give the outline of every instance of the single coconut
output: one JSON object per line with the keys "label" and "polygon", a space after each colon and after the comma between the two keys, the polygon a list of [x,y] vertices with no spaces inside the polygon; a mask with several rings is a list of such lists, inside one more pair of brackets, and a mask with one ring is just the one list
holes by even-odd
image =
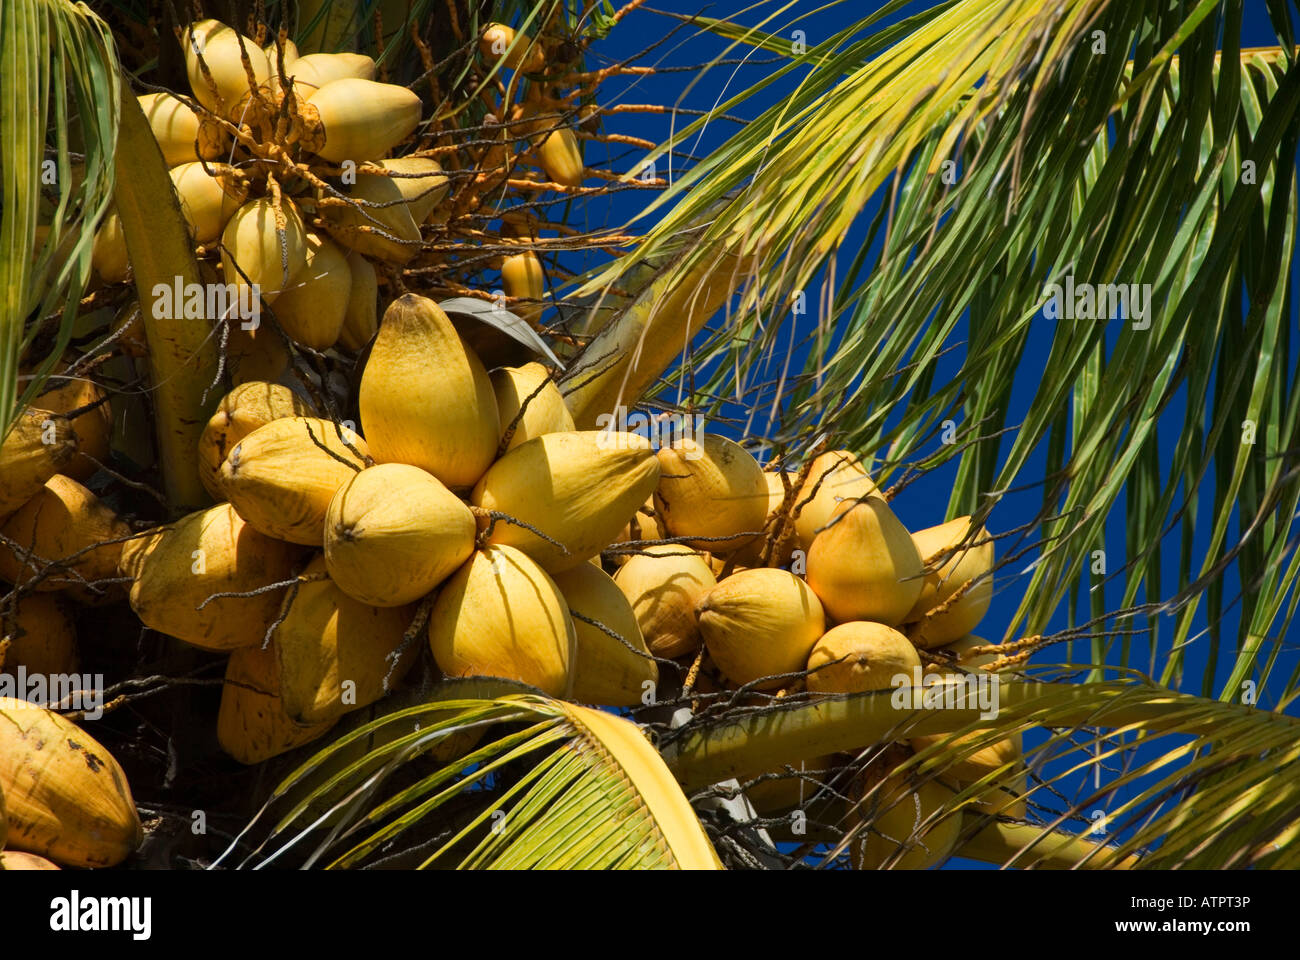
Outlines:
{"label": "single coconut", "polygon": [[332,498],[325,519],[324,559],[332,580],[345,593],[366,605],[392,607],[412,603],[427,594],[467,561],[475,547],[476,523],[470,509],[433,476],[409,464],[378,464],[350,477]]}
{"label": "single coconut", "polygon": [[60,473],[50,478],[38,493],[0,525],[0,577],[16,585],[31,581],[35,590],[48,591],[77,588],[77,596],[88,599],[88,594],[102,593],[103,587],[95,585],[115,578],[124,539],[131,535],[131,531],[115,512],[80,483]]}
{"label": "single coconut", "polygon": [[198,116],[191,107],[174,94],[162,92],[140,95],[137,99],[168,166],[173,167],[200,159],[216,159],[212,151],[199,152],[201,122]]}
{"label": "single coconut", "polygon": [[204,163],[193,161],[174,166],[169,172],[183,215],[195,244],[202,246],[210,245],[219,239],[231,217],[244,201],[246,192],[232,174],[233,168],[218,164],[209,164],[206,170]]}
{"label": "single coconut", "polygon": [[196,512],[129,543],[122,553],[121,573],[133,579],[130,594],[131,607],[145,626],[207,650],[224,651],[262,643],[281,606],[284,589],[263,589],[290,579],[304,552],[301,547],[266,537],[245,523],[228,503]]}
{"label": "single coconut", "polygon": [[517,546],[549,572],[561,571],[585,562],[610,543],[654,488],[659,478],[659,464],[648,441],[637,435],[604,431],[583,431],[539,435],[507,453],[489,468],[472,492],[471,502],[486,511],[498,512],[523,524],[497,519],[487,541]]}
{"label": "single coconut", "polygon": [[507,67],[527,73],[541,72],[546,66],[546,59],[544,50],[532,37],[524,33],[518,33],[508,25],[493,22],[485,27],[479,41],[480,52],[486,57],[494,59],[502,59]]}
{"label": "single coconut", "polygon": [[116,212],[111,212],[100,224],[96,231],[92,246],[92,267],[105,284],[123,283],[129,276],[129,256],[120,219]]}
{"label": "single coconut", "polygon": [[305,267],[308,251],[305,227],[294,203],[286,198],[277,205],[270,197],[250,201],[244,204],[231,216],[222,233],[222,263],[225,282],[234,285],[242,298],[250,286],[268,304],[273,303],[288,286],[291,279]]}
{"label": "single coconut", "polygon": [[373,264],[356,250],[349,250],[346,257],[352,282],[345,310],[343,327],[340,332],[338,342],[345,350],[357,352],[368,343],[378,330],[378,315],[377,310],[378,288],[377,275]]}
{"label": "single coconut", "polygon": [[658,665],[650,655],[631,604],[614,580],[593,564],[580,564],[569,570],[555,574],[553,579],[561,591],[573,619],[577,642],[572,699],[585,703],[612,706],[637,706],[643,703],[647,691],[652,693],[658,680]]}
{"label": "single coconut", "polygon": [[495,458],[500,435],[500,421],[490,380],[479,358],[466,347],[447,315],[431,300],[408,293],[389,305],[362,374],[358,398],[362,425],[373,457],[379,462],[402,462],[425,469],[454,491],[473,487]]}
{"label": "single coconut", "polygon": [[352,277],[346,252],[327,237],[308,230],[306,237],[306,261],[301,271],[292,278],[275,303],[274,314],[284,332],[295,341],[310,348],[323,351],[333,346],[342,332],[347,312],[352,283]]}
{"label": "single coconut", "polygon": [[0,518],[13,512],[41,491],[47,481],[70,464],[79,448],[77,435],[67,419],[48,410],[29,407],[19,415],[13,426],[0,444]]}
{"label": "single coconut", "polygon": [[340,487],[366,466],[367,443],[347,427],[323,419],[308,417],[276,419],[251,432],[232,448],[220,471],[219,489],[244,520],[266,536],[310,546],[323,546],[325,516],[332,498]]}
{"label": "single coconut", "polygon": [[391,180],[407,203],[413,220],[417,225],[427,222],[449,193],[450,183],[437,160],[426,157],[405,157],[380,160],[379,165],[389,172]]}
{"label": "single coconut", "polygon": [[422,106],[419,96],[407,87],[355,77],[346,77],[325,83],[308,97],[308,102],[318,115],[321,128],[321,142],[313,148],[320,157],[335,164],[350,160],[357,162],[380,158],[414,132],[420,121]]}
{"label": "single coconut", "polygon": [[24,668],[29,676],[63,676],[78,673],[79,664],[74,623],[59,599],[48,594],[34,593],[18,598],[0,610],[0,672],[15,674],[19,667]]}
{"label": "single coconut", "polygon": [[787,571],[771,568],[755,568],[736,573],[722,581],[702,597],[697,606],[700,629],[706,648],[716,664],[731,681],[743,685],[762,680],[756,689],[770,689],[792,685],[793,678],[778,676],[803,671],[810,653],[826,628],[822,605],[805,582]]}
{"label": "single coconut", "polygon": [[[255,88],[267,83],[271,75],[271,67],[266,52],[252,41],[219,21],[209,19],[194,23],[184,31],[182,42],[190,87],[196,99],[206,108],[238,123],[245,104]],[[249,66],[253,75],[252,85],[247,74]]]}
{"label": "single coconut", "polygon": [[832,628],[819,639],[809,656],[807,686],[811,692],[848,694],[892,688],[900,675],[905,677],[907,687],[912,685],[915,670],[920,668],[921,662],[915,649],[903,634],[883,624],[852,620]]}
{"label": "single coconut", "polygon": [[574,421],[555,382],[540,363],[531,362],[521,367],[505,367],[492,372],[491,380],[500,416],[503,442],[507,433],[511,434],[505,450],[511,450],[535,437],[551,433],[575,431]]}
{"label": "single coconut", "polygon": [[504,291],[510,297],[523,301],[512,306],[512,311],[530,323],[536,323],[544,309],[545,285],[545,276],[541,262],[536,253],[530,250],[503,258],[501,272]]}
{"label": "single coconut", "polygon": [[568,697],[571,691],[576,653],[576,633],[565,598],[549,575],[525,554],[509,545],[491,545],[476,553],[445,583],[433,607],[428,626],[429,644],[438,666],[449,676],[493,676],[516,680],[536,687],[549,696]]}
{"label": "single coconut", "polygon": [[98,464],[108,462],[113,426],[112,408],[105,392],[94,380],[84,377],[64,378],[54,375],[48,383],[54,388],[43,393],[33,402],[33,406],[60,414],[98,404],[75,418],[70,425],[78,440],[78,448],[71,461],[63,466],[59,472],[81,482],[87,481],[98,469]]}
{"label": "single coconut", "polygon": [[[883,868],[921,870],[934,866],[945,860],[955,847],[961,832],[961,816],[955,813],[940,815],[944,805],[950,803],[956,795],[952,789],[933,779],[913,784],[896,775],[887,777],[876,792],[867,797],[865,787],[854,810],[863,824],[852,845],[852,860],[855,870],[877,870]],[[868,771],[867,783],[876,782],[875,771]]]}
{"label": "single coconut", "polygon": [[667,531],[674,537],[693,538],[685,542],[697,549],[723,553],[739,548],[752,540],[763,528],[768,502],[768,487],[761,467],[751,455],[732,440],[709,434],[700,441],[685,439],[657,452],[662,474],[655,495],[655,506]]}
{"label": "single coconut", "polygon": [[718,583],[705,557],[681,545],[658,545],[645,548],[644,552],[631,555],[616,573],[614,580],[631,604],[649,650],[659,658],[677,658],[696,652],[702,643],[695,609],[701,598]]}
{"label": "single coconut", "polygon": [[[625,544],[636,545],[642,542],[666,539],[667,535],[659,525],[654,509],[653,498],[651,496],[610,544]],[[633,555],[629,553],[613,553],[613,563],[622,566]]]}
{"label": "single coconut", "polygon": [[280,666],[280,694],[286,714],[297,724],[308,725],[328,721],[378,701],[390,691],[391,685],[401,681],[412,664],[419,649],[412,643],[395,662],[389,658],[397,653],[416,612],[413,606],[376,607],[360,602],[343,591],[331,578],[317,579],[326,573],[325,558],[318,556],[303,571],[304,582],[286,596],[279,625],[275,629],[274,638]]}
{"label": "single coconut", "polygon": [[365,255],[397,265],[406,264],[419,250],[421,236],[418,225],[396,182],[388,176],[359,172],[349,194],[351,204],[335,197],[329,205],[321,204],[321,211],[326,228],[338,243]]}
{"label": "single coconut", "polygon": [[[354,78],[374,81],[376,62],[369,56],[347,52],[335,53],[315,53],[297,57],[290,64],[286,55],[286,77],[292,78],[294,91],[301,97],[308,98],[325,85],[341,79]],[[272,89],[279,90],[282,85],[275,70],[272,81]]]}
{"label": "single coconut", "polygon": [[[976,627],[990,606],[993,590],[994,543],[983,528],[971,531],[971,517],[967,516],[936,526],[917,531],[912,537],[926,570],[920,595],[905,619],[909,626],[908,635],[917,646],[926,649],[938,647],[967,635]],[[975,544],[957,552],[948,553],[964,543]],[[961,595],[953,599],[960,589]]]}
{"label": "single coconut", "polygon": [[220,499],[219,479],[221,466],[231,450],[251,432],[277,419],[314,416],[316,412],[311,403],[297,395],[288,386],[264,381],[248,381],[237,386],[224,397],[205,427],[198,445],[199,473],[204,486],[214,498]]}
{"label": "single coconut", "polygon": [[572,188],[580,188],[585,178],[585,166],[583,160],[581,146],[573,130],[567,127],[560,127],[546,135],[536,150],[537,160],[551,181]]}
{"label": "single coconut", "polygon": [[918,598],[922,585],[922,567],[920,558],[911,537],[882,498],[870,497],[841,504],[828,526],[814,540],[807,556],[807,581],[824,605],[829,615],[838,622],[864,620],[895,626],[901,623]]}
{"label": "single coconut", "polygon": [[296,724],[287,713],[282,698],[279,660],[274,644],[264,650],[259,643],[233,651],[228,661],[217,720],[217,737],[221,748],[238,762],[247,765],[257,764],[311,742],[324,735],[338,720],[332,719],[308,726]]}
{"label": "single coconut", "polygon": [[871,497],[881,497],[880,492],[868,475],[860,459],[849,451],[839,450],[824,453],[815,458],[804,483],[794,498],[792,510],[795,514],[795,528],[799,546],[807,551],[820,530],[826,527],[843,502]]}
{"label": "single coconut", "polygon": [[140,844],[144,836],[125,773],[111,753],[76,724],[57,713],[22,700],[0,696],[0,790],[4,795],[8,847],[44,857],[68,867],[110,867],[124,861]]}

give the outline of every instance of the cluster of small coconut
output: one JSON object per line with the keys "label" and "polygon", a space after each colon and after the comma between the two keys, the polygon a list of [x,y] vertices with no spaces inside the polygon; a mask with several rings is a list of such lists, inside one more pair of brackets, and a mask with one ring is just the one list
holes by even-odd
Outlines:
{"label": "cluster of small coconut", "polygon": [[[219,252],[224,282],[240,290],[256,285],[283,332],[300,345],[317,350],[361,348],[376,331],[377,266],[405,266],[421,249],[421,227],[445,221],[450,183],[437,159],[418,153],[389,157],[421,124],[421,98],[407,87],[375,81],[376,61],[356,53],[317,53],[299,56],[293,41],[280,36],[264,47],[216,20],[203,20],[184,30],[183,44],[192,99],[164,91],[138,97],[167,165],[181,210],[197,249],[206,254]],[[573,130],[534,117],[542,102],[521,104],[509,130],[514,139],[536,139],[531,151],[551,179],[566,186],[580,185],[586,172]],[[528,250],[498,259],[506,295],[523,299],[522,315],[535,316],[545,292],[542,264],[534,252]],[[103,282],[118,283],[129,276],[128,254],[119,216],[112,212],[98,230],[91,260]],[[489,24],[481,38],[484,52],[518,68],[522,48],[508,27]],[[253,351],[240,341],[234,350]]]}
{"label": "cluster of small coconut", "polygon": [[[917,676],[951,682],[1001,658],[972,632],[987,611],[992,596],[993,540],[967,516],[909,534],[856,456],[846,451],[824,452],[799,471],[765,470],[746,450],[727,438],[708,436],[660,451],[661,479],[652,501],[643,506],[626,538],[653,542],[626,560],[615,578],[632,599],[645,640],[655,655],[690,659],[701,649],[714,670],[704,672],[698,690],[716,686],[774,693],[853,694],[912,684]],[[859,866],[877,866],[898,849],[882,837],[910,837],[917,809],[929,816],[952,791],[934,779],[914,788],[888,779],[878,762],[857,783],[884,818],[854,847]],[[764,816],[787,811],[814,792],[808,783],[829,778],[840,764],[833,755],[807,759],[793,777],[762,780],[751,790],[750,799]],[[944,772],[957,785],[972,783],[1013,763],[1021,752],[1018,736],[970,753]],[[924,866],[946,857],[945,844],[929,838],[900,857],[901,866]],[[1023,802],[1007,800],[1000,783],[990,792],[999,812],[1023,816]],[[913,738],[902,760],[943,737]],[[955,842],[957,817],[943,821]],[[1023,793],[1023,772],[1012,776]]]}

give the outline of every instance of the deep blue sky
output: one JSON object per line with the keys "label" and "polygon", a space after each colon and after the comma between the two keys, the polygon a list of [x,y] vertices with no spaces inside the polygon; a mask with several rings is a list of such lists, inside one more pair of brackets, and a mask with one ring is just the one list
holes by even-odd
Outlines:
{"label": "deep blue sky", "polygon": [[[753,63],[739,67],[717,67],[688,91],[696,75],[689,71],[608,83],[602,93],[603,102],[674,104],[693,109],[708,109],[731,91],[750,86],[775,66]],[[956,466],[954,462],[909,487],[893,504],[898,515],[909,528],[916,529],[942,521]],[[634,11],[594,52],[597,56],[619,61],[644,49],[678,24],[675,20],[652,13]],[[1008,424],[1019,422],[1033,394],[1052,340],[1053,322],[1040,319],[1034,327],[1015,386]],[[669,66],[702,63],[719,54],[726,43],[688,26],[640,62]],[[881,5],[857,1],[824,10],[797,25],[806,32],[809,47]],[[1000,639],[1015,609],[1026,578],[1009,569],[999,584],[999,592],[979,634]],[[648,197],[642,193],[621,193],[595,202],[586,211],[592,227],[630,220]],[[1042,493],[1036,488],[1004,497],[989,522],[994,531],[1009,529],[1038,511]],[[655,0],[649,5],[665,10],[732,18],[741,23],[756,24],[764,12],[780,5],[766,3],[757,11],[739,13],[740,5],[709,5],[672,0]],[[670,133],[672,119],[663,113],[619,117],[607,127],[658,142]],[[1249,3],[1243,28],[1242,46],[1270,46],[1276,42],[1262,3]],[[1160,447],[1162,462],[1168,464],[1187,403],[1185,390],[1163,414]],[[1112,570],[1122,564],[1125,528],[1123,497],[1107,520],[1107,546]],[[1187,652],[1186,690],[1200,693],[1200,679],[1211,640],[1202,633]],[[791,77],[733,111],[749,118],[778,100],[797,78]],[[1177,581],[1178,529],[1167,538],[1162,583],[1167,595]],[[719,120],[713,122],[695,152],[701,155],[735,129],[735,123]],[[607,165],[620,172],[636,168],[642,152],[631,148],[623,153],[609,152]],[[880,198],[864,209],[857,232],[849,237],[844,249],[856,252]],[[1202,506],[1194,566],[1201,564],[1209,539],[1208,510]],[[1297,660],[1293,637],[1274,675],[1283,681],[1291,675]],[[1116,576],[1106,588],[1106,609],[1120,607],[1125,583]],[[1234,654],[1227,648],[1219,657],[1215,694],[1228,674]],[[1222,627],[1225,644],[1231,644],[1237,633],[1236,609],[1228,611]],[[1168,616],[1160,625],[1162,648],[1167,648],[1175,620]],[[1021,480],[1031,480],[1046,460],[1042,449]],[[1239,589],[1234,572],[1228,573],[1224,600],[1230,600]],[[1207,476],[1200,492],[1206,503],[1212,502],[1214,477]],[[1205,627],[1206,603],[1201,600],[1194,635]],[[898,20],[928,5],[916,2],[890,19]],[[940,371],[952,376],[960,367],[956,355]],[[731,57],[748,53],[761,62],[771,55],[738,49]],[[1067,625],[1064,609],[1050,626],[1057,630]],[[1079,620],[1089,618],[1086,596],[1080,600]],[[588,163],[601,163],[600,147],[588,154]],[[1267,692],[1261,698],[1262,707],[1274,705]],[[821,4],[800,4],[796,10],[813,10]],[[1002,448],[1004,455],[1012,441],[1007,437]],[[678,119],[679,127],[692,118]]]}

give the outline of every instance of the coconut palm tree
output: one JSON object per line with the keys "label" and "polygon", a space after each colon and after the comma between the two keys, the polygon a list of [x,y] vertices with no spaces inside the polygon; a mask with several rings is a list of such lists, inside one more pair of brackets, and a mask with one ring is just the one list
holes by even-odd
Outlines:
{"label": "coconut palm tree", "polygon": [[[1298,430],[1289,285],[1296,220],[1295,154],[1300,137],[1300,80],[1289,8],[1269,3],[1276,47],[1241,49],[1242,2],[951,0],[898,20],[893,2],[816,43],[790,39],[803,16],[798,3],[758,4],[750,24],[693,16],[685,27],[720,38],[719,63],[758,52],[783,59],[755,88],[727,91],[709,114],[687,122],[645,159],[666,164],[718,114],[742,110],[775,83],[788,93],[684,170],[646,207],[636,252],[584,276],[561,316],[591,336],[562,381],[578,427],[643,400],[740,424],[769,455],[796,458],[833,446],[874,457],[876,480],[896,496],[925,471],[954,469],[948,514],[998,520],[997,504],[1027,485],[1043,490],[1038,515],[1006,518],[998,568],[1019,597],[996,666],[1015,671],[991,720],[975,709],[915,710],[884,693],[835,698],[681,689],[631,712],[650,739],[625,722],[499,681],[448,681],[361,712],[291,771],[221,864],[779,867],[845,864],[885,815],[877,769],[895,742],[938,735],[940,743],[890,764],[897,778],[954,788],[896,839],[921,850],[945,833],[944,853],[1022,867],[1294,867],[1300,783],[1293,704],[1300,667],[1286,675],[1297,573]],[[1105,323],[1057,311],[1073,284],[1131,285],[1150,300]],[[975,751],[1023,733],[1032,749],[976,781],[957,781],[952,767]],[[782,777],[808,781],[795,809],[761,817],[747,798],[751,787]],[[158,368],[155,381],[178,380],[174,408],[156,406],[161,452],[203,376]],[[1124,507],[1124,569],[1092,573],[1110,514]],[[1041,373],[1020,364],[1043,311],[1057,318]],[[1177,583],[1161,577],[1166,538],[1179,527]],[[832,753],[851,756],[828,777],[807,776],[807,762]],[[117,162],[130,155],[133,122],[123,110]],[[1191,644],[1211,648],[1199,679],[1188,671]],[[1031,400],[1013,426],[1013,392],[1027,382]],[[1122,577],[1119,606],[1091,585]],[[150,343],[193,334],[150,328]],[[1180,437],[1169,455],[1159,431]]]}

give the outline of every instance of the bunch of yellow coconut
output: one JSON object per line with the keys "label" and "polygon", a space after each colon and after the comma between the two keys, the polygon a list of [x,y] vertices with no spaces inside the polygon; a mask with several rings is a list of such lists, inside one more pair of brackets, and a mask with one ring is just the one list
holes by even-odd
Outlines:
{"label": "bunch of yellow coconut", "polygon": [[[653,546],[627,559],[615,578],[632,599],[648,648],[661,657],[689,657],[702,648],[726,686],[781,693],[804,687],[813,694],[849,694],[911,686],[917,676],[943,683],[965,682],[965,674],[1001,658],[972,632],[989,607],[992,594],[993,540],[967,516],[909,534],[857,458],[845,451],[824,452],[799,472],[766,471],[738,444],[716,435],[660,450],[661,479],[652,501],[644,505],[625,538],[676,541],[675,545]],[[954,845],[959,818],[949,817],[934,828],[928,818],[954,791],[933,778],[911,787],[902,776],[890,779],[877,762],[859,781],[860,795],[884,805],[871,816],[879,821],[854,848],[858,866],[877,867],[903,849],[898,865],[917,867],[939,862]],[[943,770],[957,788],[997,776],[982,803],[1003,814],[1024,816],[1025,774],[1020,764],[1019,736],[991,742],[977,730],[949,745],[961,758]],[[812,794],[809,784],[831,774],[839,764],[834,756],[811,757],[788,777],[760,778],[750,798],[764,815],[791,809]],[[946,738],[930,737],[912,739],[904,759]]]}
{"label": "bunch of yellow coconut", "polygon": [[143,624],[197,646],[230,654],[217,730],[228,753],[249,764],[317,738],[346,713],[376,701],[401,680],[418,653],[417,636],[447,676],[484,675],[518,679],[553,695],[610,705],[639,704],[658,674],[630,603],[597,559],[658,485],[660,466],[647,440],[633,435],[576,431],[556,385],[540,363],[488,372],[435,302],[408,294],[388,307],[361,375],[358,425],[330,420],[278,383],[244,383],[227,395],[204,431],[197,454],[203,482],[222,503],[146,533],[122,550],[121,571],[131,582],[130,603]]}
{"label": "bunch of yellow coconut", "polygon": [[[224,281],[250,305],[249,291],[256,289],[286,335],[306,348],[359,350],[376,331],[377,264],[401,266],[420,250],[422,224],[437,222],[450,185],[438,161],[424,155],[387,156],[417,130],[423,109],[418,95],[406,87],[375,81],[375,60],[355,53],[318,53],[299,56],[292,40],[277,38],[264,48],[216,20],[193,23],[182,36],[192,99],[167,92],[148,93],[138,99],[170,172],[174,192],[196,248],[215,262],[218,251]],[[101,281],[113,283],[128,277],[128,257],[120,220],[115,212],[99,227],[92,260]]]}

